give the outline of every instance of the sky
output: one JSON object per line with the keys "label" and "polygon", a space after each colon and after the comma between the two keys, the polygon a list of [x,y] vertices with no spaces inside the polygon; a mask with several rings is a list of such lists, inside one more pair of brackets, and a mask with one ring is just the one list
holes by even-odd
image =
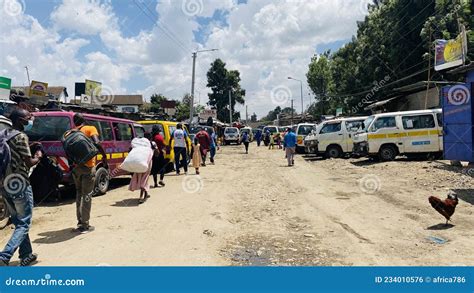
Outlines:
{"label": "sky", "polygon": [[[221,57],[229,70],[239,70],[241,74],[241,85],[246,91],[246,104],[250,116],[254,111],[260,118],[277,106],[288,107],[293,99],[296,111],[301,112],[300,82],[287,79],[290,76],[303,82],[303,105],[305,109],[314,100],[306,83],[306,73],[312,57],[329,49],[336,50],[349,41],[357,31],[357,22],[366,16],[368,0],[113,0],[0,0],[0,76],[11,77],[13,86],[29,85],[25,65],[32,80],[48,82],[50,86],[66,86],[70,97],[74,95],[74,83],[88,79],[103,82],[103,94],[142,94],[148,101],[151,94],[160,93],[172,99],[179,99],[191,91],[192,51],[217,48],[219,51],[198,53],[196,65],[196,80],[195,101],[203,106],[209,101],[206,74],[213,60]],[[244,116],[244,106],[238,106],[237,110]]]}

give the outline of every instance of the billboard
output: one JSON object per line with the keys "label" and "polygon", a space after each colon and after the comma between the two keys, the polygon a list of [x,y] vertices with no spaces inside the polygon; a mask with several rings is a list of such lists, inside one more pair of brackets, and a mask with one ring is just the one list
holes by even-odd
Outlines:
{"label": "billboard", "polygon": [[30,101],[34,104],[45,104],[47,103],[49,99],[46,95],[47,95],[48,84],[49,83],[32,80],[31,83],[29,91]]}
{"label": "billboard", "polygon": [[0,76],[0,100],[9,100],[11,85],[11,79],[9,78]]}
{"label": "billboard", "polygon": [[203,109],[199,115],[199,118],[206,120],[210,117],[212,117],[215,121],[217,118],[217,110],[215,109]]}
{"label": "billboard", "polygon": [[461,33],[456,39],[446,40],[441,40],[439,39],[435,41],[435,70],[438,71],[446,69],[457,66],[463,65],[464,63],[466,48],[466,42],[464,37],[465,33]]}
{"label": "billboard", "polygon": [[99,97],[101,96],[102,88],[102,83],[100,82],[89,80],[86,79],[85,82],[85,95],[86,95],[92,98],[92,101],[95,101],[97,97]]}

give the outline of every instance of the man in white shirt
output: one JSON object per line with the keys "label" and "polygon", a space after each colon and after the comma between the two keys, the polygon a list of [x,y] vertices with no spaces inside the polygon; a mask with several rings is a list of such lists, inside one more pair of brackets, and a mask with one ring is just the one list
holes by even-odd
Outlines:
{"label": "man in white shirt", "polygon": [[184,169],[186,175],[188,171],[188,167],[187,154],[189,153],[187,141],[188,135],[186,131],[183,128],[182,124],[178,122],[177,128],[172,134],[169,143],[170,147],[174,138],[174,142],[175,140],[174,147],[175,162],[176,170],[176,174],[180,176],[180,164]]}

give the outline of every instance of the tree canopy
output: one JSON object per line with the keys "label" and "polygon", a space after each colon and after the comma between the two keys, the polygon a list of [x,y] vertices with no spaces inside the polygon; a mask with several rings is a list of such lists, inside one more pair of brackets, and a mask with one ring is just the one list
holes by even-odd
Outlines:
{"label": "tree canopy", "polygon": [[232,102],[231,104],[233,116],[232,119],[234,121],[240,118],[240,113],[235,111],[235,106],[237,103],[244,104],[245,100],[244,98],[245,94],[245,90],[241,88],[240,83],[241,79],[239,70],[226,70],[226,64],[220,59],[216,59],[212,64],[207,74],[208,82],[207,86],[211,89],[212,93],[208,94],[209,98],[208,106],[209,105],[217,110],[217,116],[219,120],[229,122],[229,90],[231,93]]}
{"label": "tree canopy", "polygon": [[307,82],[316,98],[316,104],[310,107],[309,112],[316,116],[323,114],[334,114],[336,108],[342,107],[345,113],[364,113],[363,107],[358,106],[363,99],[374,102],[384,97],[388,92],[394,88],[428,79],[428,69],[430,64],[430,80],[447,80],[442,72],[433,72],[434,46],[435,39],[453,39],[459,34],[458,21],[467,28],[469,36],[469,43],[468,60],[474,60],[474,4],[468,0],[451,1],[447,0],[377,0],[369,6],[369,13],[364,20],[358,23],[357,35],[353,37],[351,41],[333,53],[327,52],[313,57],[308,67]]}

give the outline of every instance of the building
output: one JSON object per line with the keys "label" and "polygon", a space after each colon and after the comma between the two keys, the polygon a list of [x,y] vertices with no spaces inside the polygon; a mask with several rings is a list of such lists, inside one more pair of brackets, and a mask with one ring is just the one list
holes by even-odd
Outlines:
{"label": "building", "polygon": [[140,108],[144,103],[142,95],[114,95],[112,96],[101,96],[101,101],[107,101],[105,103],[116,107],[117,112],[138,113]]}
{"label": "building", "polygon": [[[49,100],[53,100],[58,101],[67,102],[67,98],[69,97],[67,90],[67,88],[63,86],[48,86],[47,91],[46,98]],[[12,89],[14,89],[18,91],[22,91],[27,97],[29,94],[29,87],[21,86],[13,86]]]}
{"label": "building", "polygon": [[393,89],[385,99],[372,103],[363,109],[367,111],[369,110],[373,113],[393,112],[402,111],[420,110],[429,109],[440,108],[441,106],[440,91],[443,86],[456,83],[451,82],[437,81],[425,82],[427,81],[421,81],[416,83]]}

